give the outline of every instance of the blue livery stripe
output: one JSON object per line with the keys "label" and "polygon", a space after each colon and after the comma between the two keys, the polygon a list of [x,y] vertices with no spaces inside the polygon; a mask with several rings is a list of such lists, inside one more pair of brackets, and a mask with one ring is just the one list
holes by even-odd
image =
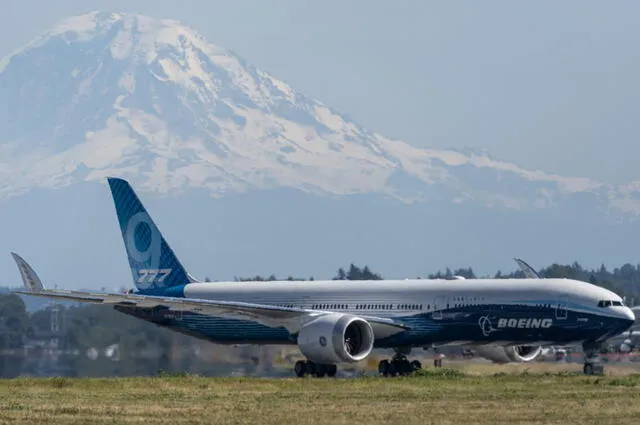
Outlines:
{"label": "blue livery stripe", "polygon": [[[408,330],[375,342],[375,348],[390,348],[402,346],[427,346],[433,343],[442,343],[458,341],[473,341],[481,344],[499,341],[519,341],[523,343],[547,340],[561,342],[567,342],[591,339],[621,332],[629,326],[628,320],[618,318],[609,318],[581,311],[568,310],[565,318],[558,318],[555,307],[545,308],[534,306],[515,306],[507,304],[493,304],[480,306],[468,306],[446,309],[439,312],[437,318],[433,318],[433,312],[394,317],[394,320],[409,327]],[[219,343],[290,344],[295,343],[295,337],[282,327],[271,327],[252,321],[220,317],[188,312],[183,313],[166,310],[161,310],[149,315],[148,310],[117,306],[116,309],[163,326],[207,340]],[[550,326],[541,326],[544,320]]]}

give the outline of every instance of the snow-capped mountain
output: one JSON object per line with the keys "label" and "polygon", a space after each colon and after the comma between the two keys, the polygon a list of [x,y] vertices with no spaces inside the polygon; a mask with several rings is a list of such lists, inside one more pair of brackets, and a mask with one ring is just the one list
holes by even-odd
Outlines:
{"label": "snow-capped mountain", "polygon": [[574,194],[591,194],[612,208],[640,213],[640,202],[632,200],[639,187],[613,188],[587,178],[572,178],[525,170],[515,165],[492,159],[485,154],[416,148],[400,141],[390,140],[349,121],[321,102],[310,99],[281,81],[222,48],[212,44],[191,29],[173,20],[155,20],[141,14],[92,13],[68,18],[0,62],[0,123],[0,200],[37,187],[59,187],[85,180],[99,180],[108,174],[130,178],[142,189],[164,192],[192,187],[205,189],[214,196],[260,189],[287,187],[313,193],[338,195],[380,193],[406,201],[464,202],[474,200],[486,205],[498,205],[510,208],[549,207]]}
{"label": "snow-capped mountain", "polygon": [[512,255],[521,255],[535,265],[579,259],[592,266],[634,261],[640,230],[634,220],[640,213],[640,182],[617,187],[586,178],[554,175],[494,159],[484,151],[421,149],[370,131],[224,49],[215,46],[181,23],[139,15],[96,12],[66,19],[0,62],[0,284],[19,285],[8,251],[18,251],[40,271],[42,279],[66,287],[113,287],[128,284],[130,277],[108,190],[96,183],[113,174],[130,180],[193,275],[218,279],[261,274],[331,277],[331,272],[351,261],[369,265],[386,276],[413,277],[445,267],[473,266],[482,272],[510,269]]}

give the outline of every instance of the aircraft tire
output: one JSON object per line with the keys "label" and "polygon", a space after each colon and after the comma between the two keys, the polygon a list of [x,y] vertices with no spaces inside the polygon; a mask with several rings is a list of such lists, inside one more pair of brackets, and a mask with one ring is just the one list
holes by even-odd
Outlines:
{"label": "aircraft tire", "polygon": [[337,365],[333,364],[329,364],[331,365],[327,365],[327,376],[330,377],[335,377],[337,373]]}
{"label": "aircraft tire", "polygon": [[390,362],[389,361],[385,359],[386,360],[381,360],[378,365],[378,369],[379,375],[386,377],[389,375]]}
{"label": "aircraft tire", "polygon": [[390,377],[394,377],[398,375],[399,373],[398,366],[397,362],[393,361],[390,361],[388,369],[388,376]]}
{"label": "aircraft tire", "polygon": [[328,365],[321,364],[317,364],[315,368],[316,369],[315,372],[314,376],[320,378],[322,378],[327,374],[328,370]]}

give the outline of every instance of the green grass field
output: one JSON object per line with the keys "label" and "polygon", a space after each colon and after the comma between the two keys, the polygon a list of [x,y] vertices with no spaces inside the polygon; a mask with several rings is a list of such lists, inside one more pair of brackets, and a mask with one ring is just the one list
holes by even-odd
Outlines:
{"label": "green grass field", "polygon": [[208,423],[213,424],[370,424],[542,424],[633,424],[640,418],[640,375],[585,376],[571,372],[532,372],[525,369],[496,374],[496,370],[473,373],[455,369],[425,370],[423,376],[403,378],[305,379],[212,378],[192,377],[85,379],[60,378],[44,379],[20,379],[0,381],[0,423],[23,424],[47,423],[62,424],[157,424],[161,423],[180,424]]}

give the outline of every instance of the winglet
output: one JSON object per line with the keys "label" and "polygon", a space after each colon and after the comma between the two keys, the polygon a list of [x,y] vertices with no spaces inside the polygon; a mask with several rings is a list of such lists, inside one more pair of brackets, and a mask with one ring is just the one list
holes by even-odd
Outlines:
{"label": "winglet", "polygon": [[43,290],[44,287],[40,279],[37,274],[29,264],[22,258],[17,254],[12,252],[11,254],[13,257],[19,269],[25,290],[30,291],[36,291]]}
{"label": "winglet", "polygon": [[533,279],[540,279],[541,277],[538,272],[534,271],[536,270],[528,264],[523,260],[518,258],[514,258],[514,260],[518,265],[522,271],[525,275],[526,278]]}

